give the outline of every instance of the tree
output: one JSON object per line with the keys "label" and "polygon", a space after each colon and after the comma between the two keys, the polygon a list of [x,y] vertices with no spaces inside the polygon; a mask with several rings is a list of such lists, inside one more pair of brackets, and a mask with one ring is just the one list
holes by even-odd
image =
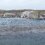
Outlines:
{"label": "tree", "polygon": [[38,18],[40,18],[41,12],[41,10],[38,10]]}

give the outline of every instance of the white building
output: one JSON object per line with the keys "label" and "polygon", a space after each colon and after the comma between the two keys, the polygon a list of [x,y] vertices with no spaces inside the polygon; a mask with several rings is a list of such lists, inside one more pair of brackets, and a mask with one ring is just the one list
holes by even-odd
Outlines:
{"label": "white building", "polygon": [[45,18],[45,14],[41,14],[43,15],[40,15],[40,18],[44,19]]}
{"label": "white building", "polygon": [[2,17],[15,17],[17,15],[14,13],[4,13],[4,16]]}

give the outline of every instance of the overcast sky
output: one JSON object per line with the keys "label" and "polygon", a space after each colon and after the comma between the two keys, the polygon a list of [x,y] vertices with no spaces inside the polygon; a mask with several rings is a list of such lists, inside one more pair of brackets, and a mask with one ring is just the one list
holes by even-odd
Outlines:
{"label": "overcast sky", "polygon": [[0,0],[0,9],[7,9],[5,10],[10,9],[45,9],[45,0]]}

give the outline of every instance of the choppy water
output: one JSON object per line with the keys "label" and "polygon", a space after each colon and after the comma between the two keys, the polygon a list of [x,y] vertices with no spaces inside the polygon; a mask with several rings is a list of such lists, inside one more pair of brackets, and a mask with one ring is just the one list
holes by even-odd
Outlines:
{"label": "choppy water", "polygon": [[[6,36],[1,36],[0,34],[0,45],[45,45],[45,32],[41,32],[37,33],[30,31],[32,32],[30,32],[26,33],[28,32],[22,33],[14,33],[17,35],[13,36],[15,35],[10,36],[12,35]],[[32,26],[38,26],[42,25],[40,26],[45,26],[45,20],[35,20],[23,19],[17,18],[19,19],[15,18],[17,19],[13,18],[8,19],[10,18],[0,18],[0,26],[3,25],[1,26],[8,25],[6,26],[13,25],[19,25]],[[45,29],[44,28],[44,30],[45,30]]]}

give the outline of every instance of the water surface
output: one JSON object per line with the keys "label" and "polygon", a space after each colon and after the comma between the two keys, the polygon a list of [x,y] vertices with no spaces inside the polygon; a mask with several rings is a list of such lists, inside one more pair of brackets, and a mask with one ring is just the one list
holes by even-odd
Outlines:
{"label": "water surface", "polygon": [[[27,29],[24,33],[24,31],[14,32],[15,35],[0,35],[0,45],[45,45],[45,31],[42,30],[45,30],[45,29],[41,29],[43,28],[39,29],[37,28],[36,30],[35,28],[30,31],[31,30],[28,31]],[[19,19],[15,18],[0,18],[0,26],[11,26],[9,25],[14,26],[19,25],[21,28],[21,26],[25,27],[23,26],[29,27],[27,26],[31,27],[29,26],[34,27],[38,26],[36,27],[40,26],[43,27],[44,26],[45,28],[45,20],[36,20],[30,19],[32,20],[28,19],[24,19],[20,18],[22,19],[18,18]],[[12,32],[12,34],[13,34],[13,33]]]}

